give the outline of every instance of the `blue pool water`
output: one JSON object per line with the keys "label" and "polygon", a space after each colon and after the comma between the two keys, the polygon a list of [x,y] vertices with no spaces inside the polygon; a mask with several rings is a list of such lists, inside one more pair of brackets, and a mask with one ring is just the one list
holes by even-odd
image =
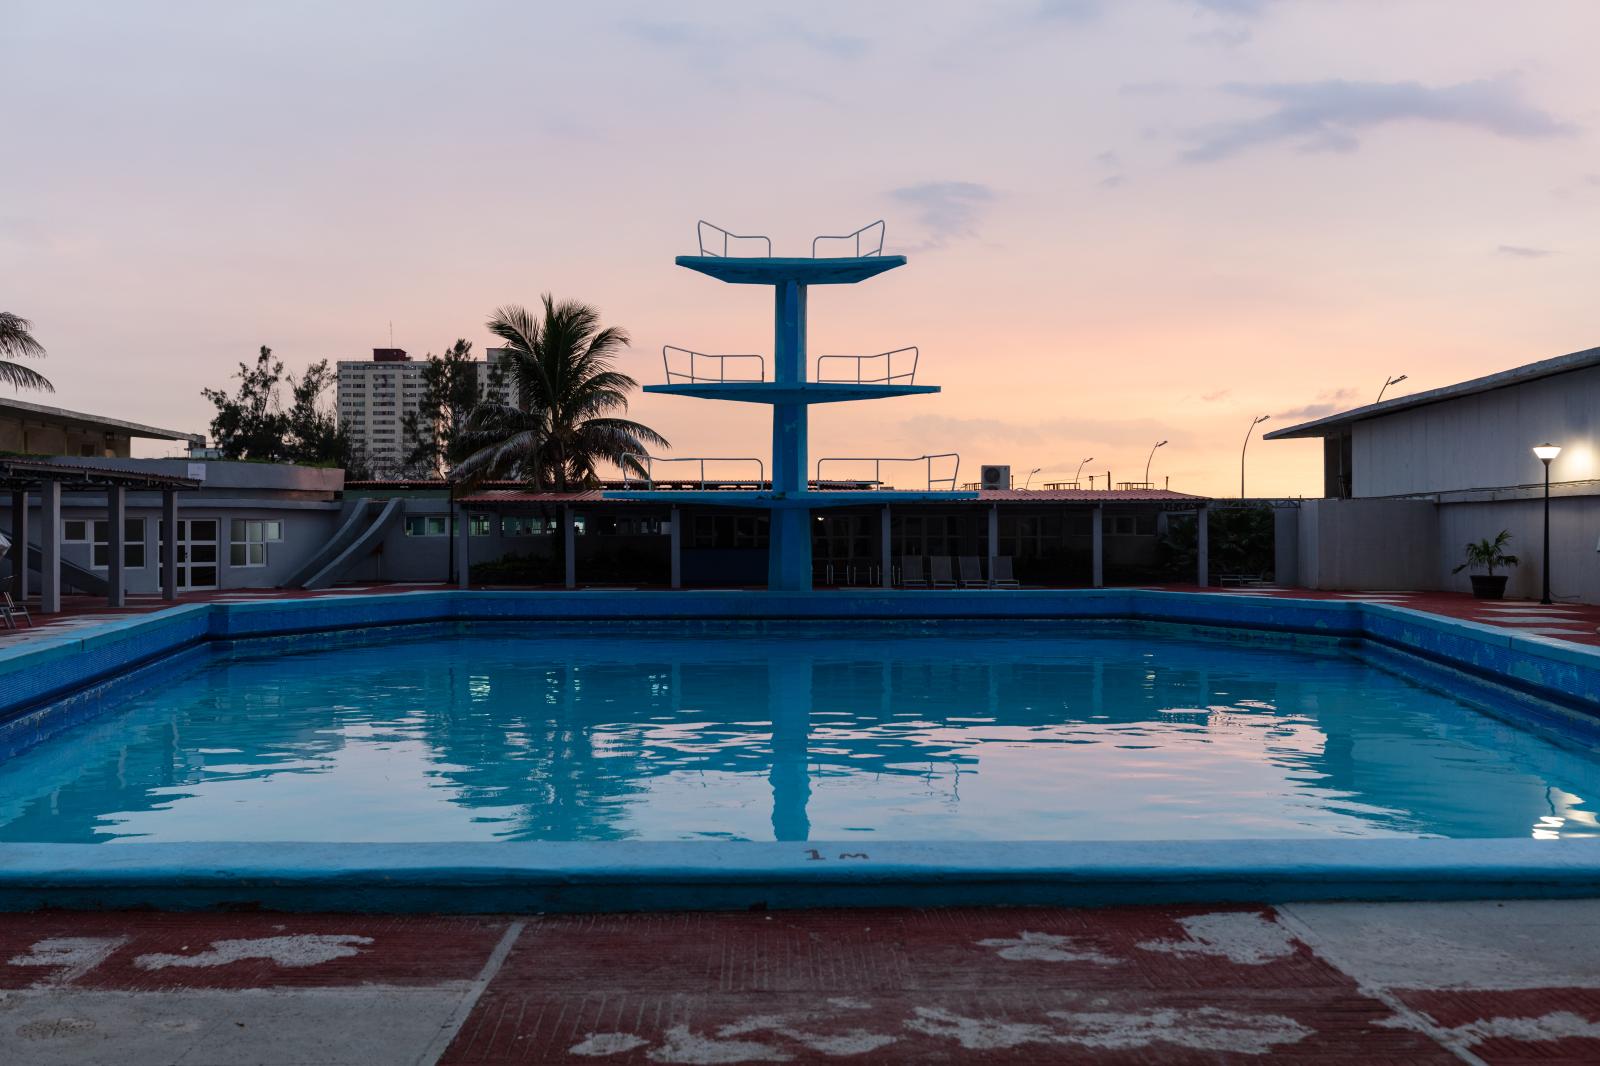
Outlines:
{"label": "blue pool water", "polygon": [[951,624],[919,631],[863,623],[760,626],[531,626],[375,636],[372,642],[319,647],[272,641],[200,657],[108,713],[0,764],[0,840],[51,842],[141,841],[798,840],[1074,840],[1335,837],[1542,837],[1594,835],[1600,767],[1584,748],[1542,738],[1332,644],[1264,643],[1162,632],[1052,624]]}

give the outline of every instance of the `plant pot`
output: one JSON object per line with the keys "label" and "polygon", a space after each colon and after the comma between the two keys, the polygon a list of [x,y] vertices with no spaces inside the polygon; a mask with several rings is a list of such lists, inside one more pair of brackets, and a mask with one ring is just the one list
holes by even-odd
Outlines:
{"label": "plant pot", "polygon": [[1489,600],[1502,600],[1508,579],[1508,575],[1470,575],[1472,591],[1475,598]]}

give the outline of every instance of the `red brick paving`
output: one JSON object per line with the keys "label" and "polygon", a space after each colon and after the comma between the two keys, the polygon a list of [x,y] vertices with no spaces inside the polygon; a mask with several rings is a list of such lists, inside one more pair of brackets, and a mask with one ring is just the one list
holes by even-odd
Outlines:
{"label": "red brick paving", "polygon": [[[68,1051],[93,1025],[113,1050],[128,1020],[94,996],[129,995],[173,1019],[169,1027],[142,1022],[125,1034],[140,1050],[116,1061],[128,1066],[176,1060],[192,1035],[185,998],[256,990],[228,1002],[227,1033],[246,1034],[289,1016],[262,995],[362,994],[366,1010],[408,1010],[401,996],[426,990],[460,1004],[446,1027],[394,1060],[470,1064],[590,1062],[1165,1063],[1442,1064],[1460,1062],[1455,1050],[1492,1064],[1600,1062],[1600,987],[1557,987],[1499,991],[1493,961],[1452,973],[1449,988],[1369,988],[1299,939],[1271,908],[1138,907],[1079,910],[1057,908],[821,911],[461,918],[246,914],[59,913],[0,915],[0,1062],[9,1050]],[[8,996],[31,996],[27,1024],[8,1022]],[[263,1030],[252,1062],[271,1062],[277,1035]],[[1516,923],[1514,907],[1483,919]],[[328,1062],[366,1062],[359,1049]],[[1593,908],[1562,912],[1582,924]],[[1523,918],[1549,924],[1548,909]],[[192,1009],[219,1010],[213,998]]]}
{"label": "red brick paving", "polygon": [[[1193,943],[1178,920],[1208,911],[1191,908],[1087,910],[852,911],[545,918],[529,926],[441,1061],[454,1065],[588,1061],[605,1049],[604,1062],[835,1061],[850,1048],[872,1063],[1006,1062],[1179,1063],[1279,1062],[1454,1063],[1456,1058],[1420,1032],[1377,1024],[1392,1012],[1302,945],[1292,944],[1283,956],[1250,965],[1203,953],[1173,953],[1139,948],[1146,941]],[[1007,958],[1001,953],[1018,943],[1042,958]],[[1271,912],[1241,911],[1268,923]]]}

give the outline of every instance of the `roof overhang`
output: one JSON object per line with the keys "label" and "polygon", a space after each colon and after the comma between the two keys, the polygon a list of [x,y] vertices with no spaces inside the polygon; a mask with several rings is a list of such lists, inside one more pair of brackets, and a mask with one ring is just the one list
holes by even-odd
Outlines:
{"label": "roof overhang", "polygon": [[205,439],[204,435],[162,428],[7,398],[0,398],[0,414],[13,414],[21,418],[45,421],[88,431],[120,434],[138,438],[181,441],[203,445]]}
{"label": "roof overhang", "polygon": [[43,460],[0,457],[0,490],[11,491],[37,490],[47,483],[56,483],[67,489],[99,489],[110,488],[194,490],[200,488],[200,481],[189,478],[72,464],[58,464]]}
{"label": "roof overhang", "polygon": [[1323,437],[1337,435],[1354,423],[1428,405],[1526,383],[1561,374],[1600,366],[1600,347],[1577,352],[1440,388],[1411,394],[1381,403],[1364,406],[1264,434],[1266,440]]}

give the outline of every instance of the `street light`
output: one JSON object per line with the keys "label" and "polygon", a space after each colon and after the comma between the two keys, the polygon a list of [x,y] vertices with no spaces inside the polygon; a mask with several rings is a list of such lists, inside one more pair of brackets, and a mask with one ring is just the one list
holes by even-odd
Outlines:
{"label": "street light", "polygon": [[1150,468],[1155,451],[1169,442],[1166,440],[1161,440],[1152,447],[1149,457],[1147,459],[1147,463],[1144,480],[1144,485],[1148,488],[1150,484],[1149,479]]}
{"label": "street light", "polygon": [[1390,385],[1394,385],[1407,380],[1408,375],[1402,374],[1388,379],[1381,388],[1376,402],[1381,403],[1384,393]]}
{"label": "street light", "polygon": [[1033,468],[1029,472],[1025,481],[1024,491],[1027,491],[1031,485],[1031,477],[1043,468]]}
{"label": "street light", "polygon": [[1245,454],[1250,439],[1253,434],[1255,427],[1269,419],[1269,415],[1263,415],[1254,419],[1247,431],[1241,451],[1241,472],[1240,499],[1245,498]]}
{"label": "street light", "polygon": [[1545,443],[1532,449],[1537,458],[1544,464],[1544,517],[1543,540],[1543,575],[1541,604],[1547,605],[1552,604],[1550,573],[1550,465],[1561,452],[1561,447],[1550,443]]}
{"label": "street light", "polygon": [[1078,485],[1081,484],[1080,478],[1082,469],[1088,462],[1093,461],[1093,457],[1089,457],[1082,460],[1074,476],[1074,485]]}

